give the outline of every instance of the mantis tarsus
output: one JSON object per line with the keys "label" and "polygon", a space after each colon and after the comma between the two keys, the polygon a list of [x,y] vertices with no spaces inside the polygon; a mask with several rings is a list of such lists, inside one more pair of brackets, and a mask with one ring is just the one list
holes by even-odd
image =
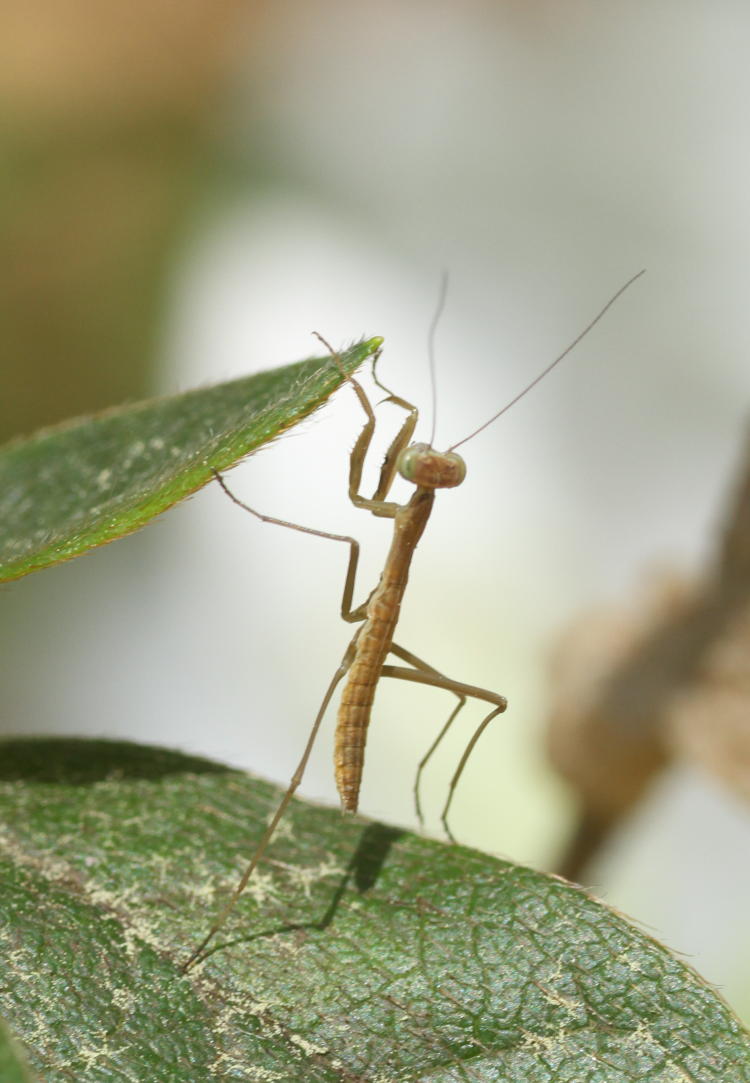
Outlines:
{"label": "mantis tarsus", "polygon": [[[448,690],[458,696],[458,703],[420,763],[414,790],[420,820],[419,787],[420,774],[455,720],[467,698],[482,700],[492,705],[468,743],[451,780],[441,818],[449,838],[448,814],[456,787],[473,748],[487,725],[508,706],[504,696],[447,677],[393,640],[413,554],[428,521],[437,488],[457,487],[464,479],[467,468],[455,449],[489,426],[550,371],[576,346],[631,284],[643,274],[642,270],[620,288],[572,343],[525,388],[479,428],[441,454],[425,443],[410,443],[418,418],[417,408],[385,387],[376,376],[377,353],[373,361],[373,382],[387,394],[385,399],[408,413],[386,453],[374,495],[367,499],[360,491],[363,468],[375,429],[374,409],[360,383],[342,370],[337,354],[321,335],[317,335],[354,391],[367,418],[350,456],[348,493],[353,505],[394,521],[393,540],[378,584],[363,604],[352,606],[360,545],[354,538],[314,529],[258,513],[235,496],[216,469],[213,476],[230,499],[260,520],[348,544],[350,551],[340,613],[345,621],[361,624],[349,644],[323,698],[301,758],[285,792],[237,886],[206,935],[184,965],[186,969],[198,961],[235,906],[271,840],[284,813],[300,783],[326,710],[340,681],[349,674],[339,705],[334,754],[336,784],[344,811],[357,811],[367,733],[376,689],[380,677],[390,677]],[[397,473],[416,486],[410,500],[402,505],[386,499]],[[389,653],[412,668],[385,663]]]}

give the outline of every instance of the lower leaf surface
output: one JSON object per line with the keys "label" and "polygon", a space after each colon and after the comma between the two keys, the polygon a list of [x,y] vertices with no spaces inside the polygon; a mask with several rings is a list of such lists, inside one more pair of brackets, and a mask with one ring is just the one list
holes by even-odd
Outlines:
{"label": "lower leaf surface", "polygon": [[643,933],[571,884],[489,857],[297,802],[207,960],[186,974],[180,969],[233,887],[278,797],[276,788],[220,766],[167,751],[112,742],[40,740],[5,742],[0,779],[2,809],[0,905],[4,981],[0,1008],[45,1081],[238,1080],[372,1081],[524,1081],[528,1083],[750,1081],[750,1038],[722,1001],[694,972]]}

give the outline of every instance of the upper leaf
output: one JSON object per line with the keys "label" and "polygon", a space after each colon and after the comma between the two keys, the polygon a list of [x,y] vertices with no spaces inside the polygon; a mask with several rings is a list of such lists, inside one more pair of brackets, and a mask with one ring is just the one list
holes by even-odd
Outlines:
{"label": "upper leaf", "polygon": [[[141,527],[158,514],[212,480],[211,467],[221,471],[311,413],[341,384],[343,376],[330,357],[313,359],[208,388],[120,408],[64,424],[0,448],[0,583],[70,558]],[[351,372],[376,351],[383,339],[374,338],[356,345],[339,355],[344,371]]]}

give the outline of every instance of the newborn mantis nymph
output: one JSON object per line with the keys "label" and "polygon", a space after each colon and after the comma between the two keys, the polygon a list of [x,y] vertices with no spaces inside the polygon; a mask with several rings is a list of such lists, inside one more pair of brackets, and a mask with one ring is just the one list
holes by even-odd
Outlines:
{"label": "newborn mantis nymph", "polygon": [[[419,817],[419,783],[421,773],[469,697],[492,705],[466,747],[451,780],[441,819],[450,838],[447,818],[455,789],[475,744],[491,721],[507,707],[503,695],[449,678],[393,641],[414,550],[427,524],[437,489],[454,487],[463,482],[467,468],[455,449],[489,426],[552,370],[583,338],[630,285],[645,272],[641,271],[622,286],[574,341],[525,388],[479,428],[441,454],[425,443],[410,443],[418,418],[418,409],[382,385],[376,375],[377,353],[373,362],[373,380],[387,395],[386,401],[404,409],[408,414],[386,453],[375,492],[370,499],[359,493],[363,469],[375,428],[375,412],[360,382],[343,371],[337,354],[321,335],[317,335],[354,391],[367,418],[350,456],[348,493],[353,505],[394,521],[393,539],[379,583],[364,603],[351,608],[360,546],[354,538],[313,529],[261,514],[243,503],[230,491],[220,473],[213,471],[217,481],[233,502],[263,521],[348,544],[350,552],[340,612],[345,621],[362,624],[349,644],[325,694],[297,768],[240,881],[206,935],[185,964],[186,969],[199,959],[238,901],[271,840],[283,814],[300,784],[327,707],[340,681],[349,674],[339,705],[334,754],[336,784],[344,811],[357,811],[367,733],[376,689],[380,677],[390,677],[440,688],[455,694],[459,701],[419,765],[415,789]],[[386,499],[397,473],[416,487],[408,503],[402,505]],[[385,663],[389,653],[412,668]]]}

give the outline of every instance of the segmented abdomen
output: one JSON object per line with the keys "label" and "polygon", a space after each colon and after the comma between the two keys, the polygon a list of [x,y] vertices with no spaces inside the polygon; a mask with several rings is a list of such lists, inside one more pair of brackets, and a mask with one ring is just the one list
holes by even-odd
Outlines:
{"label": "segmented abdomen", "polygon": [[369,600],[366,619],[356,643],[354,656],[338,712],[334,759],[336,783],[344,811],[357,811],[367,733],[376,686],[387,654],[391,647],[414,550],[424,530],[434,499],[434,491],[418,487],[407,504],[399,507],[394,517],[394,533],[380,582]]}
{"label": "segmented abdomen", "polygon": [[343,809],[352,812],[357,810],[363,768],[365,745],[375,691],[382,667],[391,644],[399,613],[403,588],[401,584],[385,584],[381,583],[369,601],[367,618],[357,641],[355,654],[339,706],[335,738],[334,761],[336,782]]}

